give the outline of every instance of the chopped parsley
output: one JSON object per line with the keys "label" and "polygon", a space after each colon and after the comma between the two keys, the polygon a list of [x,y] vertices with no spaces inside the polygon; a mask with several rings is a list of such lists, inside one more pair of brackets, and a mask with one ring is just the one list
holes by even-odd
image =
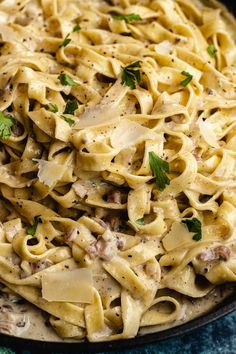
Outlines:
{"label": "chopped parsley", "polygon": [[28,235],[34,236],[36,232],[38,224],[41,223],[42,223],[42,221],[40,217],[41,216],[35,216],[33,225],[32,225],[27,228],[27,231],[26,229]]}
{"label": "chopped parsley", "polygon": [[180,82],[181,85],[185,87],[192,81],[193,77],[193,75],[192,75],[186,71],[182,71],[181,74],[187,78]]}
{"label": "chopped parsley", "polygon": [[71,100],[68,100],[66,104],[65,111],[64,109],[64,114],[69,114],[74,115],[75,110],[78,108],[78,101],[75,99]]}
{"label": "chopped parsley", "polygon": [[136,222],[137,224],[142,225],[144,224],[144,217],[137,219]]}
{"label": "chopped parsley", "polygon": [[47,108],[50,112],[57,113],[59,110],[57,105],[52,103],[49,103],[47,107]]}
{"label": "chopped parsley", "polygon": [[70,126],[74,124],[75,122],[76,121],[72,119],[64,116],[62,116],[63,118]]}
{"label": "chopped parsley", "polygon": [[132,89],[135,89],[136,87],[136,83],[138,83],[139,84],[141,80],[141,76],[140,72],[141,62],[139,61],[137,61],[127,66],[122,68],[122,82],[120,83],[124,84]]}
{"label": "chopped parsley", "polygon": [[11,135],[12,134],[11,127],[13,127],[13,126],[15,122],[14,118],[13,118],[9,115],[5,115],[4,113],[0,111],[0,138],[4,140],[8,139]]}
{"label": "chopped parsley", "polygon": [[71,41],[71,39],[69,37],[70,34],[67,34],[67,35],[60,46],[59,47],[59,48],[66,47]]}
{"label": "chopped parsley", "polygon": [[217,57],[216,56],[217,50],[214,45],[215,44],[210,44],[207,49],[208,54],[213,58]]}
{"label": "chopped parsley", "polygon": [[126,22],[130,22],[142,20],[142,19],[139,14],[132,13],[128,14],[120,15],[115,13],[111,13],[112,18],[116,19],[117,20],[125,20]]}
{"label": "chopped parsley", "polygon": [[58,78],[60,81],[62,85],[68,85],[73,87],[75,86],[79,86],[79,83],[75,82],[71,77],[64,73],[61,73]]}
{"label": "chopped parsley", "polygon": [[73,27],[72,32],[75,32],[80,30],[81,28],[79,23],[77,24]]}
{"label": "chopped parsley", "polygon": [[149,161],[150,167],[154,176],[155,176],[155,182],[158,189],[158,190],[162,192],[165,188],[167,184],[168,185],[170,184],[170,180],[166,174],[166,172],[169,172],[169,166],[168,162],[164,160],[159,157],[153,152],[149,152]]}
{"label": "chopped parsley", "polygon": [[202,239],[202,234],[201,221],[194,217],[195,218],[190,219],[186,219],[181,222],[184,224],[186,224],[187,227],[189,232],[193,232],[194,234],[192,238],[193,240],[198,241]]}

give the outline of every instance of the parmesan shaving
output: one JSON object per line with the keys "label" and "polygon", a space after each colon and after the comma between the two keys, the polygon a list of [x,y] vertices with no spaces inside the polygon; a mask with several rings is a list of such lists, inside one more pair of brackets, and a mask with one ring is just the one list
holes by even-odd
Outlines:
{"label": "parmesan shaving", "polygon": [[73,129],[82,129],[93,126],[93,127],[102,124],[112,121],[118,118],[122,112],[123,108],[121,102],[128,90],[128,88],[122,85],[118,79],[116,84],[112,86],[105,96],[97,106],[87,109],[84,113],[80,115],[80,120],[74,125]]}
{"label": "parmesan shaving", "polygon": [[64,166],[53,161],[38,160],[34,160],[38,162],[38,170],[39,168],[38,175],[39,181],[48,186],[48,187],[52,187],[57,181],[61,179],[64,173]]}
{"label": "parmesan shaving", "polygon": [[179,222],[174,222],[172,225],[171,229],[163,239],[162,242],[164,247],[168,252],[178,247],[181,247],[185,245],[191,243],[192,243],[196,242],[192,240],[194,233],[188,231],[188,230],[185,225]]}
{"label": "parmesan shaving", "polygon": [[69,271],[53,272],[44,273],[42,277],[42,296],[45,300],[49,301],[66,302],[92,303],[93,301],[92,273],[90,269],[84,268]]}
{"label": "parmesan shaving", "polygon": [[136,144],[145,139],[155,139],[158,135],[152,131],[148,128],[144,127],[138,123],[128,120],[122,120],[119,124],[114,130],[111,136],[111,145],[115,148],[119,149],[123,149],[131,145],[132,145]]}

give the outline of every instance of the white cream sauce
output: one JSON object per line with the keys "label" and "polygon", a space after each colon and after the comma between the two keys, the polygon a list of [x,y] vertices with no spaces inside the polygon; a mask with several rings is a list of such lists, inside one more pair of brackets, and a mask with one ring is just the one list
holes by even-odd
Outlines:
{"label": "white cream sauce", "polygon": [[[7,293],[4,290],[0,295],[0,333],[9,334],[13,336],[44,341],[67,342],[73,342],[73,340],[66,340],[59,338],[50,325],[48,321],[48,317],[44,312],[22,299],[18,295],[14,295]],[[210,294],[200,299],[195,299],[184,297],[181,299],[183,311],[182,311],[179,319],[169,324],[147,327],[141,328],[138,335],[143,335],[149,333],[157,332],[183,324],[210,311],[218,304],[231,294],[233,290],[227,287],[221,288],[220,287],[214,289]],[[6,320],[6,314],[10,315],[10,322]]]}

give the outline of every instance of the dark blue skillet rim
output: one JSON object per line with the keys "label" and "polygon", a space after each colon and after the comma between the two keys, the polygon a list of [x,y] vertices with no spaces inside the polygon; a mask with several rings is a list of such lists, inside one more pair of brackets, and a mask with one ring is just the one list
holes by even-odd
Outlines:
{"label": "dark blue skillet rim", "polygon": [[[0,335],[0,345],[4,345],[15,350],[16,353],[22,353],[22,351],[29,350],[33,353],[37,353],[44,354],[52,352],[56,354],[71,353],[83,354],[113,351],[128,349],[162,341],[177,336],[181,336],[212,322],[236,310],[236,288],[231,295],[221,303],[215,307],[212,311],[202,316],[182,325],[159,332],[148,334],[130,339],[110,342],[92,343],[87,342],[87,341],[75,343],[52,342],[40,341],[19,338],[6,335]],[[236,4],[231,0],[220,1],[229,7],[229,9],[236,14]]]}

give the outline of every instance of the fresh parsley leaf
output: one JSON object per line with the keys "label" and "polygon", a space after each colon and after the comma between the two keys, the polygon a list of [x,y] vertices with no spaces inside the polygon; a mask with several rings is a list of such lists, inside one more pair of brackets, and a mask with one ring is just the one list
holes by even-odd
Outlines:
{"label": "fresh parsley leaf", "polygon": [[185,87],[192,81],[193,77],[193,75],[192,75],[186,71],[182,71],[181,74],[187,78],[180,82],[181,85]]}
{"label": "fresh parsley leaf", "polygon": [[144,217],[137,219],[136,222],[137,224],[142,225],[144,224]]}
{"label": "fresh parsley leaf", "polygon": [[190,219],[186,219],[181,222],[184,224],[186,224],[187,227],[189,232],[193,232],[194,234],[192,238],[193,240],[198,241],[202,239],[202,234],[201,221],[194,217],[195,218]]}
{"label": "fresh parsley leaf", "polygon": [[216,56],[217,50],[214,45],[215,44],[210,44],[207,49],[208,54],[213,58],[217,57]]}
{"label": "fresh parsley leaf", "polygon": [[60,81],[62,85],[68,85],[73,87],[74,86],[79,86],[79,83],[75,82],[71,77],[64,73],[61,73],[58,78]]}
{"label": "fresh parsley leaf", "polygon": [[75,32],[80,30],[81,28],[79,23],[77,24],[73,27],[72,32]]}
{"label": "fresh parsley leaf", "polygon": [[72,119],[64,116],[62,116],[63,118],[70,126],[74,124],[75,122],[76,121]]}
{"label": "fresh parsley leaf", "polygon": [[132,13],[128,14],[120,15],[115,13],[111,13],[112,18],[116,19],[117,20],[125,20],[127,22],[131,22],[135,21],[142,20],[142,19],[139,14]]}
{"label": "fresh parsley leaf", "polygon": [[34,219],[34,224],[28,227],[27,230],[26,229],[28,235],[34,236],[36,232],[38,224],[41,223],[42,223],[42,221],[40,217],[41,216],[36,216]]}
{"label": "fresh parsley leaf", "polygon": [[65,111],[64,109],[64,114],[69,114],[74,115],[75,110],[78,108],[78,101],[75,99],[71,100],[68,100],[66,104]]}
{"label": "fresh parsley leaf", "polygon": [[49,103],[47,107],[47,108],[50,112],[57,113],[59,110],[57,105],[52,103]]}
{"label": "fresh parsley leaf", "polygon": [[141,67],[141,62],[139,61],[137,61],[127,66],[122,68],[122,79],[121,83],[124,84],[132,89],[135,89],[136,87],[136,83],[140,83],[141,79],[140,69]]}
{"label": "fresh parsley leaf", "polygon": [[70,34],[67,34],[67,35],[60,46],[59,47],[59,48],[66,47],[71,41],[71,39],[69,37]]}
{"label": "fresh parsley leaf", "polygon": [[153,152],[149,152],[149,161],[150,167],[156,179],[156,185],[159,191],[160,189],[161,193],[165,188],[165,186],[170,184],[170,180],[166,174],[166,172],[169,172],[169,166],[168,162],[164,160],[159,157]]}
{"label": "fresh parsley leaf", "polygon": [[5,115],[4,113],[0,111],[0,138],[4,140],[8,139],[11,135],[12,133],[11,128],[14,124],[15,122],[14,118],[13,118],[9,115]]}

